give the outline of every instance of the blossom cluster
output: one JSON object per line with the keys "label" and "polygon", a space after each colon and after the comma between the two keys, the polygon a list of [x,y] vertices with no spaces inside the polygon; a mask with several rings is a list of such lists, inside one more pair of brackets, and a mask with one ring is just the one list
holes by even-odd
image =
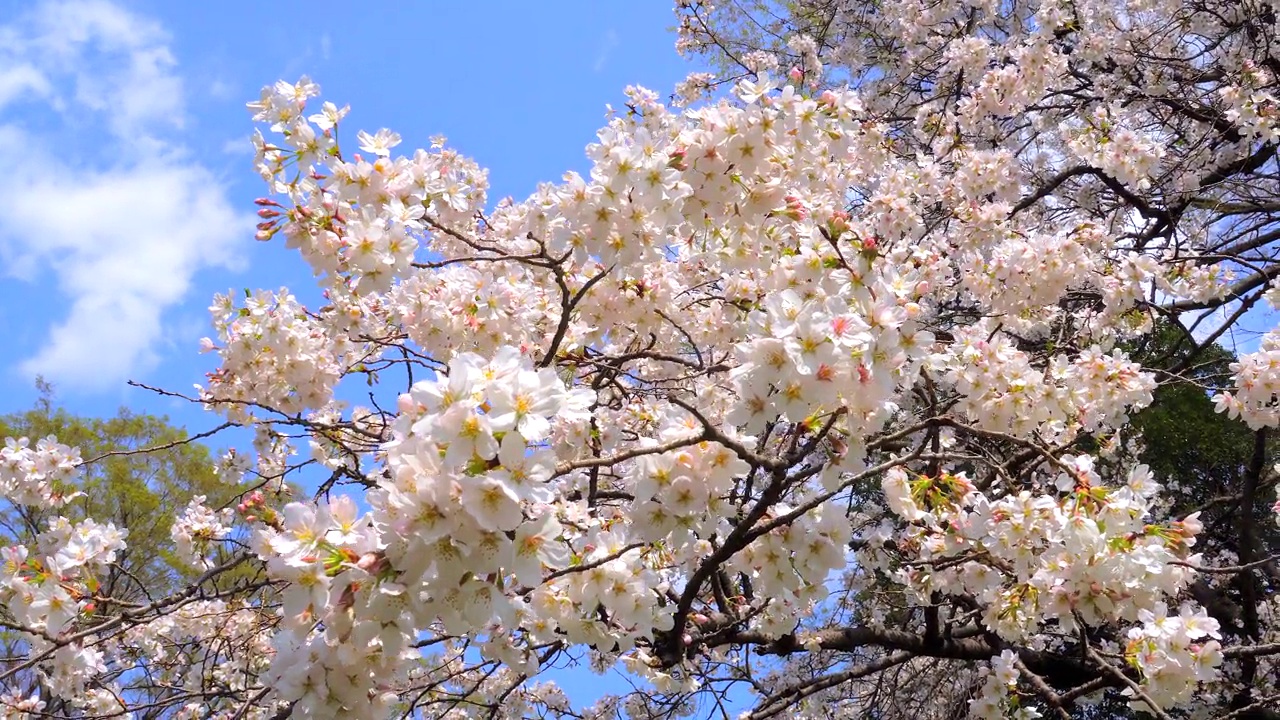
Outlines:
{"label": "blossom cluster", "polygon": [[206,570],[213,566],[208,551],[218,542],[228,537],[232,531],[233,511],[230,507],[217,512],[205,505],[206,496],[196,496],[191,499],[182,515],[178,517],[172,526],[170,532],[178,556],[196,566]]}
{"label": "blossom cluster", "polygon": [[288,413],[319,409],[331,400],[334,386],[346,369],[343,364],[344,355],[356,352],[351,342],[329,335],[285,288],[277,292],[247,293],[243,306],[237,307],[231,295],[217,295],[211,309],[222,346],[207,338],[203,343],[204,349],[217,351],[223,362],[223,368],[210,375],[208,386],[201,389],[204,397],[216,402],[233,418],[249,417],[254,405],[275,408]]}
{"label": "blossom cluster", "polygon": [[1240,418],[1253,429],[1280,425],[1280,333],[1273,331],[1264,336],[1257,351],[1240,356],[1239,360],[1230,366],[1234,376],[1234,389],[1223,391],[1214,396],[1219,412],[1224,412],[1233,418]]}
{"label": "blossom cluster", "polygon": [[388,474],[367,497],[373,511],[361,514],[352,498],[343,496],[320,506],[292,502],[277,516],[261,517],[254,542],[271,575],[288,583],[281,612],[287,631],[276,640],[277,659],[271,666],[273,685],[283,697],[300,696],[302,707],[334,707],[356,716],[379,716],[396,695],[364,692],[370,683],[388,685],[407,674],[413,637],[433,620],[454,634],[495,622],[515,628],[518,608],[502,589],[510,584],[535,588],[547,572],[568,566],[570,552],[560,523],[545,502],[551,498],[548,482],[556,462],[544,445],[555,423],[581,423],[589,400],[581,391],[568,391],[552,369],[535,369],[528,357],[508,345],[488,361],[475,354],[459,354],[436,380],[420,381],[399,399],[399,416],[384,447]]}
{"label": "blossom cluster", "polygon": [[[1129,630],[1125,657],[1142,673],[1148,692],[1173,704],[1187,704],[1199,683],[1216,678],[1218,666],[1223,662],[1220,642],[1219,623],[1203,611],[1183,606],[1177,615],[1169,615],[1165,606],[1161,603],[1152,608],[1140,610],[1139,617],[1143,625]],[[1140,706],[1135,697],[1134,706]]]}
{"label": "blossom cluster", "polygon": [[1010,650],[1003,650],[1000,655],[993,657],[988,668],[983,668],[983,682],[978,694],[970,703],[970,711],[973,717],[992,720],[1007,718],[1015,720],[1033,720],[1044,716],[1032,706],[1022,704],[1016,691],[1021,675],[1017,662],[1017,654]]}
{"label": "blossom cluster", "polygon": [[[1202,528],[1196,514],[1170,523],[1151,523],[1152,503],[1160,489],[1145,466],[1133,467],[1123,487],[1110,487],[1102,483],[1090,456],[1064,456],[1049,492],[1022,491],[992,500],[963,475],[911,476],[902,468],[889,469],[882,484],[892,512],[911,523],[905,536],[897,540],[898,554],[907,561],[895,569],[882,549],[864,554],[865,561],[895,574],[925,603],[933,592],[972,596],[985,608],[984,624],[1010,642],[1022,642],[1040,632],[1048,622],[1068,633],[1117,621],[1146,623],[1130,631],[1131,648],[1145,642],[1160,658],[1138,661],[1148,692],[1162,703],[1185,704],[1197,681],[1211,679],[1220,660],[1190,642],[1216,630],[1216,622],[1202,614],[1169,621],[1190,623],[1190,632],[1162,643],[1163,635],[1151,635],[1151,617],[1164,618],[1165,598],[1177,596],[1190,580],[1200,556],[1189,552]],[[1172,677],[1177,667],[1195,672]]]}
{"label": "blossom cluster", "polygon": [[80,461],[79,450],[59,443],[52,437],[39,440],[33,448],[28,438],[5,438],[5,445],[0,451],[0,495],[20,505],[61,504],[73,499],[62,490],[74,473]]}

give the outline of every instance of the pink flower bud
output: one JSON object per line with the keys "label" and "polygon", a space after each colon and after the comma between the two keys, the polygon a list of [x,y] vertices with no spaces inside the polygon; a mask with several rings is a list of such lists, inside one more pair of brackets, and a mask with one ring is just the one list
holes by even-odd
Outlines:
{"label": "pink flower bud", "polygon": [[360,557],[356,564],[357,567],[373,575],[377,575],[387,567],[386,558],[382,553],[367,553]]}

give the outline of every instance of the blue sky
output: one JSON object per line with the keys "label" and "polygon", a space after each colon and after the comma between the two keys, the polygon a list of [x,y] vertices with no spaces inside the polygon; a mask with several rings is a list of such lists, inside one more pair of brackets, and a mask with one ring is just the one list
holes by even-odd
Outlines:
{"label": "blue sky", "polygon": [[606,103],[620,104],[626,84],[642,84],[665,94],[693,67],[674,53],[673,15],[667,2],[519,2],[423,3],[275,2],[266,14],[261,2],[176,3],[165,0],[0,0],[0,167],[0,191],[6,199],[0,226],[0,413],[24,409],[35,398],[31,378],[40,372],[54,383],[61,403],[77,413],[110,414],[118,406],[167,414],[196,431],[213,423],[196,411],[124,385],[130,379],[185,392],[213,367],[214,357],[198,354],[198,340],[211,332],[206,308],[215,291],[288,285],[306,296],[315,283],[297,258],[278,244],[252,241],[253,200],[264,188],[251,167],[250,118],[244,106],[264,84],[308,74],[323,87],[324,98],[353,107],[344,134],[389,127],[404,136],[406,149],[426,145],[436,133],[491,170],[492,197],[525,196],[539,181],[556,180],[568,169],[585,169],[584,148],[603,121]]}

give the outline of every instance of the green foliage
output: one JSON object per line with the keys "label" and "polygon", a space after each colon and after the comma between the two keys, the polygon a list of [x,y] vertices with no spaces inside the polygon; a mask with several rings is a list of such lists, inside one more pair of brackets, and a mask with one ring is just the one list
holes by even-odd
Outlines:
{"label": "green foliage", "polygon": [[[1161,481],[1174,478],[1191,494],[1194,501],[1205,502],[1215,493],[1238,483],[1252,453],[1254,434],[1242,423],[1215,412],[1210,392],[1229,376],[1229,365],[1236,358],[1229,352],[1215,344],[1202,350],[1195,358],[1191,369],[1181,374],[1187,379],[1161,385],[1156,392],[1154,401],[1149,408],[1135,416],[1132,424],[1141,432],[1145,445],[1141,458]],[[1156,332],[1145,350],[1151,358],[1178,352],[1175,331],[1166,327]]]}
{"label": "green foliage", "polygon": [[239,489],[218,479],[208,447],[189,440],[186,431],[171,424],[166,417],[135,413],[122,407],[114,417],[104,419],[79,417],[55,406],[51,386],[37,380],[40,396],[32,409],[0,417],[0,437],[29,437],[32,441],[52,435],[65,444],[79,448],[85,462],[73,487],[84,494],[63,508],[8,507],[0,515],[0,539],[4,544],[29,543],[51,518],[62,515],[73,521],[91,517],[100,522],[111,522],[128,530],[127,548],[110,577],[103,582],[103,594],[134,602],[160,596],[199,573],[172,555],[170,533],[172,522],[194,495],[207,495],[207,504],[216,509],[234,501]]}
{"label": "green foliage", "polygon": [[[1157,328],[1139,350],[1139,357],[1147,367],[1167,367],[1180,362],[1188,367],[1177,374],[1180,379],[1165,382],[1156,390],[1153,404],[1133,418],[1132,425],[1141,435],[1144,447],[1139,459],[1150,467],[1158,481],[1174,485],[1172,496],[1176,498],[1175,514],[1203,510],[1208,542],[1221,539],[1223,545],[1237,550],[1234,528],[1240,509],[1232,498],[1241,492],[1254,450],[1255,433],[1244,424],[1215,411],[1211,395],[1230,382],[1230,364],[1236,360],[1233,353],[1215,344],[1200,348],[1193,356],[1188,357],[1189,344],[1182,330],[1167,324]],[[1274,494],[1267,490],[1256,493],[1252,510],[1255,518],[1267,518]],[[1271,522],[1259,523],[1260,536],[1254,540],[1264,548],[1275,547],[1280,541]],[[1267,459],[1264,471],[1280,461],[1280,444],[1273,435],[1267,444]]]}

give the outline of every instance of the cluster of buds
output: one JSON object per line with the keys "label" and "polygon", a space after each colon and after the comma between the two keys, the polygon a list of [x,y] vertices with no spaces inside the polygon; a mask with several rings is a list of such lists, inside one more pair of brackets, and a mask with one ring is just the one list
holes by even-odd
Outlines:
{"label": "cluster of buds", "polygon": [[236,505],[236,511],[249,523],[260,521],[267,525],[277,529],[281,528],[281,522],[278,512],[267,505],[265,497],[261,491],[256,490],[246,496],[244,500]]}
{"label": "cluster of buds", "polygon": [[264,220],[256,225],[255,239],[262,241],[269,241],[280,228],[280,218],[286,214],[273,208],[284,208],[279,203],[268,198],[257,198],[254,203],[260,207],[256,214]]}

